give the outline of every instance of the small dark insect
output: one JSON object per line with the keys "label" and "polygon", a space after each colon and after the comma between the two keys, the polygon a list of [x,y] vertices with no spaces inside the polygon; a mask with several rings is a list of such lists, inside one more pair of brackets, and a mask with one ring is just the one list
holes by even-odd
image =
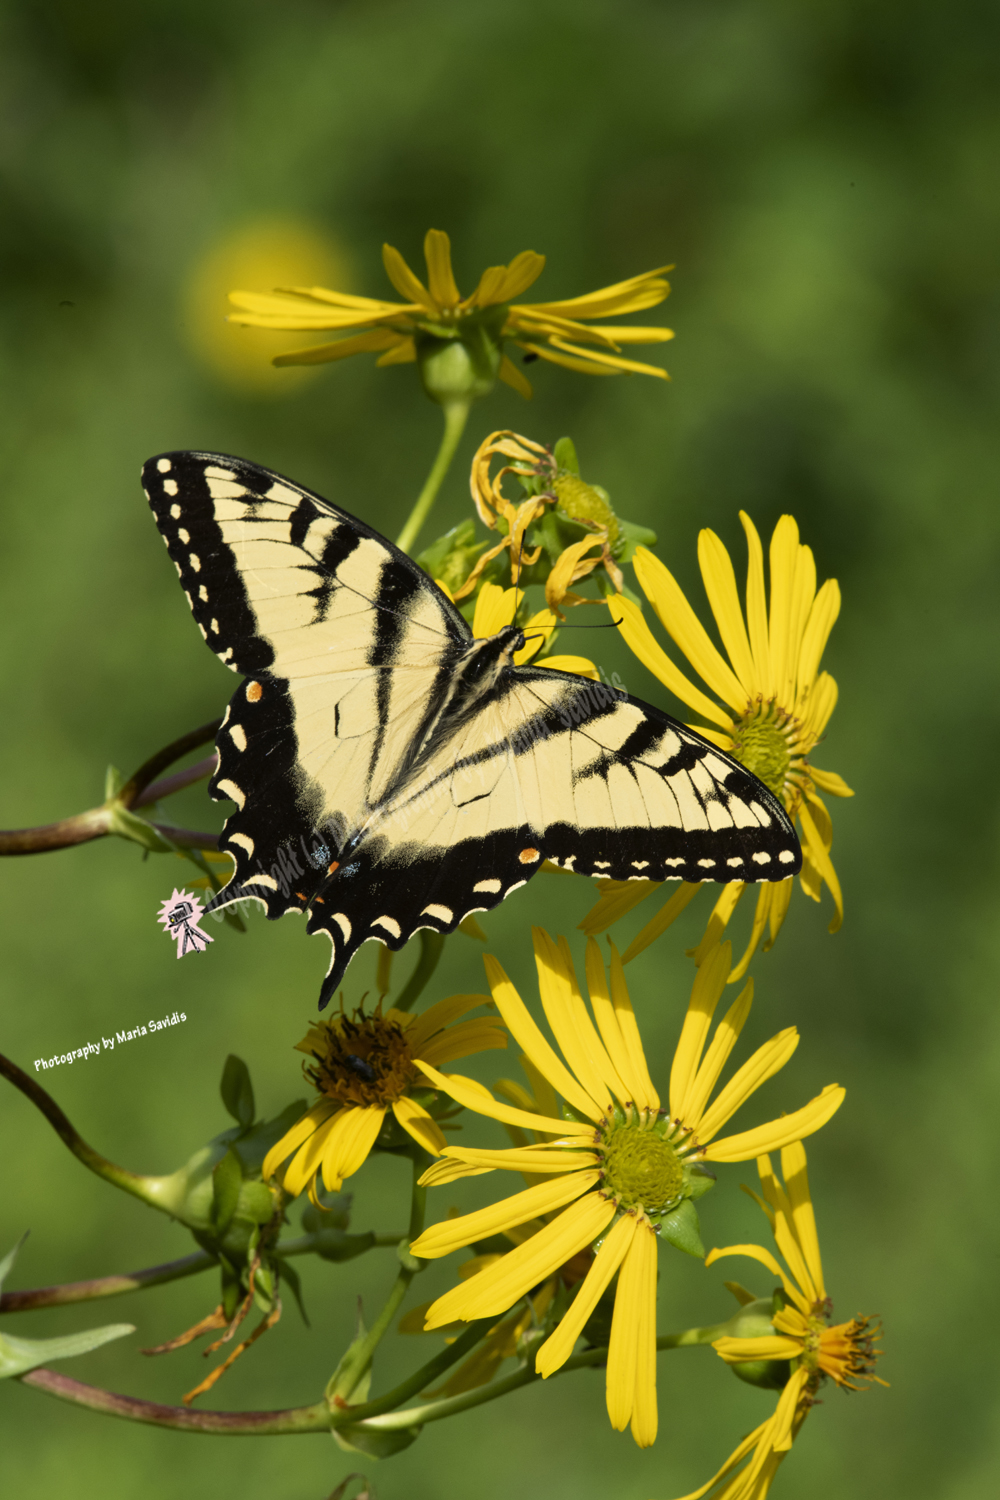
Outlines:
{"label": "small dark insect", "polygon": [[346,1060],[351,1069],[367,1082],[373,1084],[376,1080],[376,1074],[370,1064],[358,1055],[347,1053]]}
{"label": "small dark insect", "polygon": [[522,364],[528,364],[536,361],[539,357],[535,352],[527,352],[522,357]]}

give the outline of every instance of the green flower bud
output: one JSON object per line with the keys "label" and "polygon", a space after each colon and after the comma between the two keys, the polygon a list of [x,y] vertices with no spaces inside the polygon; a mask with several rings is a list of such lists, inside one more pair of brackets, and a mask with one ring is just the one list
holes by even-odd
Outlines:
{"label": "green flower bud", "polygon": [[434,401],[444,406],[471,401],[487,395],[493,388],[498,377],[502,356],[501,330],[506,316],[506,307],[490,307],[477,316],[464,317],[458,325],[434,324],[433,331],[425,325],[414,336],[418,369],[425,392]]}
{"label": "green flower bud", "polygon": [[[774,1298],[761,1298],[744,1304],[725,1326],[725,1336],[746,1339],[774,1337],[775,1331],[772,1320],[775,1310]],[[732,1373],[743,1382],[766,1389],[781,1390],[788,1381],[791,1371],[790,1360],[762,1360],[736,1362],[728,1366]]]}

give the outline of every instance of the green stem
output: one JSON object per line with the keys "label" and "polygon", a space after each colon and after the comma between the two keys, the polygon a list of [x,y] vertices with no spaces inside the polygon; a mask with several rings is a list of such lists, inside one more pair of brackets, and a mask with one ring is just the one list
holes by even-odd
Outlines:
{"label": "green stem", "polygon": [[64,1113],[48,1093],[4,1055],[0,1053],[0,1074],[14,1084],[43,1114],[69,1149],[83,1164],[100,1177],[149,1205],[175,1215],[173,1206],[164,1201],[163,1185],[169,1183],[171,1179],[144,1176],[130,1172],[109,1161],[91,1148],[80,1136]]}
{"label": "green stem", "polygon": [[[356,1408],[344,1421],[350,1421],[351,1425],[378,1431],[407,1429],[449,1417],[496,1399],[510,1392],[536,1382],[542,1378],[529,1364],[508,1376],[462,1394],[433,1401],[423,1406],[392,1412],[366,1420],[366,1408]],[[658,1351],[710,1343],[728,1328],[728,1323],[709,1327],[688,1329],[678,1333],[659,1337],[655,1343]],[[608,1348],[601,1346],[571,1357],[551,1378],[580,1369],[603,1365],[607,1360]],[[333,1425],[341,1425],[335,1417]]]}
{"label": "green stem", "polygon": [[456,401],[443,406],[444,430],[440,446],[429,474],[410,515],[397,540],[397,546],[403,551],[409,553],[428,515],[454,455],[466,423],[470,406],[469,401]]}
{"label": "green stem", "polygon": [[[424,1268],[424,1263],[412,1256],[408,1246],[422,1232],[426,1202],[426,1188],[419,1185],[427,1154],[414,1145],[410,1154],[412,1166],[411,1211],[407,1238],[399,1243],[400,1271],[385,1303],[368,1333],[359,1341],[332,1383],[331,1401],[341,1411],[347,1411],[350,1396],[369,1369],[378,1345],[390,1327],[415,1275]],[[345,1421],[354,1419],[345,1415]]]}
{"label": "green stem", "polygon": [[[134,1272],[38,1288],[20,1289],[0,1294],[0,1313],[5,1314],[48,1307],[68,1305],[120,1295],[181,1279],[218,1265],[218,1259],[207,1251],[199,1251],[180,1259]],[[277,1244],[273,1252],[284,1258],[317,1252],[319,1235],[308,1234]],[[398,1248],[401,1235],[374,1235],[371,1248]]]}
{"label": "green stem", "polygon": [[[21,1383],[97,1412],[160,1427],[219,1435],[292,1435],[329,1431],[331,1426],[358,1425],[371,1431],[399,1430],[442,1419],[489,1401],[542,1378],[526,1366],[510,1376],[473,1391],[405,1411],[365,1417],[365,1413],[387,1401],[387,1397],[332,1417],[325,1401],[307,1407],[265,1412],[226,1412],[198,1411],[139,1400],[90,1386],[43,1367],[21,1376]],[[720,1324],[714,1328],[693,1329],[656,1339],[660,1350],[710,1342],[708,1335],[728,1325]],[[572,1357],[551,1378],[581,1368],[598,1366],[607,1361],[608,1349],[602,1346]],[[467,1336],[481,1333],[481,1326],[471,1325],[468,1331],[444,1354],[459,1358],[457,1351]],[[421,1385],[433,1377],[428,1366],[419,1372]],[[416,1375],[403,1385],[414,1385]]]}
{"label": "green stem", "polygon": [[409,1011],[424,989],[432,976],[441,958],[445,943],[445,936],[428,928],[419,930],[420,954],[414,971],[397,1000],[393,1002],[393,1008],[400,1011]]}

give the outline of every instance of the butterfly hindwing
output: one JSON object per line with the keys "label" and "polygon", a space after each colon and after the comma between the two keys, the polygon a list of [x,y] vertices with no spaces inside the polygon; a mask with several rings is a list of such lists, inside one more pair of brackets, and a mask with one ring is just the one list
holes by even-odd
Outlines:
{"label": "butterfly hindwing", "polygon": [[272,918],[290,911],[307,912],[309,932],[325,932],[333,949],[321,1004],[332,995],[357,947],[375,937],[397,950],[422,926],[449,933],[470,912],[491,909],[550,860],[572,871],[621,879],[748,881],[783,879],[799,870],[802,853],[778,799],[738,763],[669,716],[604,684],[542,668],[512,666],[515,629],[477,643],[456,608],[413,562],[365,524],[280,476],[239,459],[200,453],[171,453],[149,461],[143,472],[147,495],[203,636],[222,661],[247,677],[232,699],[217,738],[219,765],[209,790],[236,803],[219,843],[236,861],[235,875],[211,907],[253,896]]}

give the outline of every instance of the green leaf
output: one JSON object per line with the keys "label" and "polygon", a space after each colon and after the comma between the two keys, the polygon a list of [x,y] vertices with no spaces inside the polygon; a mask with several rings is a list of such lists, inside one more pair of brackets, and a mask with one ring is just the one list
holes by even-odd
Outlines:
{"label": "green leaf", "polygon": [[701,1163],[695,1163],[689,1170],[687,1174],[687,1190],[691,1199],[698,1200],[714,1187],[717,1181],[716,1175]]}
{"label": "green leaf", "polygon": [[243,1182],[243,1174],[240,1159],[231,1147],[213,1169],[213,1188],[212,1219],[218,1233],[223,1234],[233,1217],[238,1203]]}
{"label": "green leaf", "polygon": [[26,1230],[10,1251],[0,1262],[0,1289],[13,1266],[20,1250],[31,1231]]}
{"label": "green leaf", "polygon": [[226,1059],[221,1081],[220,1090],[223,1103],[227,1111],[245,1130],[254,1123],[255,1113],[254,1095],[248,1068],[244,1061],[233,1054],[229,1054]]}
{"label": "green leaf", "polygon": [[422,1428],[418,1425],[411,1428],[383,1430],[373,1426],[359,1424],[332,1428],[332,1434],[338,1446],[346,1452],[358,1452],[377,1459],[393,1456],[410,1446],[420,1435]]}
{"label": "green leaf", "polygon": [[135,1332],[135,1325],[113,1324],[61,1337],[36,1340],[0,1335],[0,1379],[17,1377],[32,1369],[55,1360],[70,1358],[89,1352],[108,1342]]}
{"label": "green leaf", "polygon": [[279,1277],[289,1288],[294,1298],[303,1321],[307,1327],[311,1326],[305,1309],[301,1286],[301,1279],[296,1269],[285,1259],[275,1256],[275,1262],[278,1268]]}
{"label": "green leaf", "polygon": [[165,853],[174,851],[175,846],[167,840],[149,823],[136,815],[117,802],[112,802],[109,808],[109,832],[134,842],[152,852]]}
{"label": "green leaf", "polygon": [[657,534],[648,528],[627,521],[619,517],[619,536],[615,551],[616,562],[626,563],[631,561],[638,546],[653,547],[658,542]]}
{"label": "green leaf", "polygon": [[677,1208],[660,1220],[659,1229],[662,1238],[680,1250],[703,1261],[706,1253],[700,1237],[700,1225],[697,1212],[692,1201],[686,1198]]}
{"label": "green leaf", "polygon": [[558,467],[579,476],[581,472],[577,453],[572,439],[567,436],[559,439],[554,445],[553,456]]}

